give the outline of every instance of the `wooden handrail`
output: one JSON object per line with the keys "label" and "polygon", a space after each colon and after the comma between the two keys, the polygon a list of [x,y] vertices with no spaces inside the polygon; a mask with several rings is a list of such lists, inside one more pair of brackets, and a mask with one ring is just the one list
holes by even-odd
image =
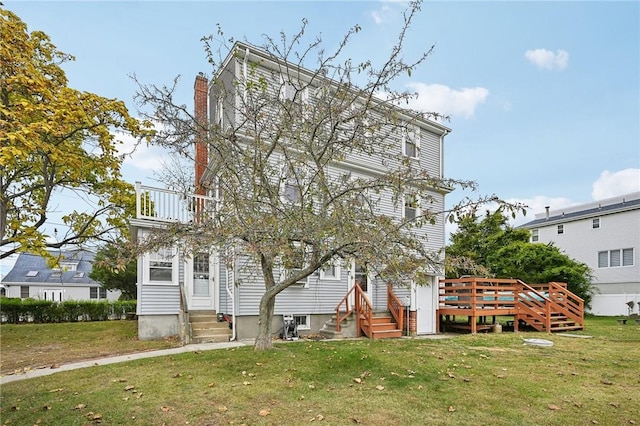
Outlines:
{"label": "wooden handrail", "polygon": [[580,325],[584,327],[584,303],[583,299],[568,290],[566,283],[549,282],[549,297],[555,304],[557,312],[564,314],[568,318],[573,320]]}
{"label": "wooden handrail", "polygon": [[[404,310],[404,306],[403,305],[397,296],[393,291],[391,282],[387,284],[387,307],[392,316],[395,320],[398,325],[398,329],[402,331],[404,326],[403,320],[404,316],[403,314]],[[407,321],[409,320],[407,317]]]}
{"label": "wooden handrail", "polygon": [[545,325],[545,331],[550,332],[551,326],[551,307],[553,302],[544,294],[539,291],[535,288],[520,280],[518,280],[519,288],[515,295],[519,312],[518,317],[521,311],[536,319]]}
{"label": "wooden handrail", "polygon": [[[373,306],[364,292],[357,283],[354,285],[356,298],[355,299],[355,306],[357,322],[357,331],[356,336],[360,338],[362,330],[368,338],[372,338],[373,309]],[[366,321],[367,327],[363,327],[363,320]]]}
{"label": "wooden handrail", "polygon": [[[356,290],[357,285],[354,285],[346,294],[341,300],[336,307],[336,331],[339,332],[341,331],[341,321],[347,318],[353,312],[353,308],[349,302],[350,297]],[[341,314],[341,308],[344,304],[344,315]]]}

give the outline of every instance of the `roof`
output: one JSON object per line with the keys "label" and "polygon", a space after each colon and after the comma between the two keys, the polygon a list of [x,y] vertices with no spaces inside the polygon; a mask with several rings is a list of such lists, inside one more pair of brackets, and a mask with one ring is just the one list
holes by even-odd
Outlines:
{"label": "roof", "polygon": [[89,277],[89,273],[91,272],[95,254],[88,251],[79,250],[75,251],[53,251],[49,253],[55,257],[60,256],[60,269],[54,269],[50,268],[45,258],[41,256],[28,253],[20,253],[12,269],[1,281],[5,284],[44,284],[74,286],[100,286],[100,284]]}
{"label": "roof", "polygon": [[633,193],[625,196],[617,197],[610,200],[604,200],[600,202],[590,203],[567,208],[567,212],[561,211],[550,212],[548,217],[544,214],[537,214],[536,219],[517,227],[519,228],[531,228],[568,222],[583,219],[634,210],[640,209],[640,193]]}

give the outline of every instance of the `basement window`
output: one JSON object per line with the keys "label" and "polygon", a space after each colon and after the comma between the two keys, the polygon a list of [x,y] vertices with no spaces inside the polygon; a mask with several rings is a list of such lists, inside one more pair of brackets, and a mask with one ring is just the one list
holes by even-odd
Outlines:
{"label": "basement window", "polygon": [[294,315],[294,320],[298,330],[310,330],[310,315]]}

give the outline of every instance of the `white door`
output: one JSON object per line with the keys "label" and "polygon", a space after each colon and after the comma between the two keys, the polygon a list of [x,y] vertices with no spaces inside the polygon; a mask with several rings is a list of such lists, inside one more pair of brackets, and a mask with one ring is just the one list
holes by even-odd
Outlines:
{"label": "white door", "polygon": [[215,309],[215,267],[212,256],[207,253],[200,253],[195,255],[188,261],[185,276],[185,286],[187,289],[187,302],[189,310],[211,310]]}
{"label": "white door", "polygon": [[[364,265],[357,263],[353,260],[351,268],[349,288],[351,289],[357,282],[358,284],[367,296],[370,301],[372,300],[372,283],[369,277],[366,269]],[[352,295],[350,303],[354,303],[354,299]]]}
{"label": "white door", "polygon": [[436,332],[435,327],[435,304],[437,301],[437,277],[431,277],[429,286],[416,286],[416,322],[416,334],[431,334]]}

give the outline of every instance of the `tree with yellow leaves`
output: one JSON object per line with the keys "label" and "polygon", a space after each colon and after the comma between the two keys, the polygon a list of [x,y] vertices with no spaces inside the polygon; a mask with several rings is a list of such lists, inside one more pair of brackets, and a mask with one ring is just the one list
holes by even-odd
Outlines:
{"label": "tree with yellow leaves", "polygon": [[[58,51],[46,33],[38,31],[29,32],[25,23],[12,12],[0,8],[0,249],[0,259],[22,250],[45,255],[47,249],[107,240],[122,231],[126,232],[128,213],[134,212],[135,198],[133,187],[122,180],[120,170],[122,159],[118,154],[116,132],[140,138],[149,136],[149,125],[130,116],[124,102],[70,88],[61,64],[75,59],[71,55]],[[52,209],[51,200],[55,193],[69,190],[89,203],[77,203],[74,210],[64,216],[65,232],[53,243],[44,226]]]}

